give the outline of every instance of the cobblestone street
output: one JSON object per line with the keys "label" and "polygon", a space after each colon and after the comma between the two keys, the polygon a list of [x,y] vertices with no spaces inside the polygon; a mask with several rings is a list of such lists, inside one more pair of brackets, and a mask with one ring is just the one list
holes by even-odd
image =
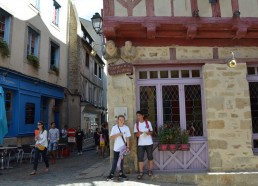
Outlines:
{"label": "cobblestone street", "polygon": [[0,177],[1,181],[0,185],[40,185],[65,185],[69,184],[76,185],[84,182],[76,177],[81,172],[94,164],[103,161],[102,156],[97,156],[94,150],[90,150],[83,153],[83,155],[72,154],[69,158],[59,159],[53,166],[50,161],[50,166],[49,173],[44,173],[44,169],[45,167],[44,163],[39,163],[37,175],[33,176],[28,175],[31,171],[33,165],[28,162],[22,164],[17,167],[13,163],[14,169],[9,169],[1,170],[2,175]]}

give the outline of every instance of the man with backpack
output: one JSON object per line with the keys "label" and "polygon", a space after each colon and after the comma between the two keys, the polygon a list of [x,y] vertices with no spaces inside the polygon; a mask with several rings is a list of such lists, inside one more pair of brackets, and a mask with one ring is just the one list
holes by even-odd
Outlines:
{"label": "man with backpack", "polygon": [[135,135],[138,139],[138,154],[139,172],[138,179],[142,179],[143,175],[143,170],[144,154],[146,150],[148,161],[148,176],[152,176],[153,160],[153,144],[152,135],[153,129],[150,121],[144,120],[144,115],[142,111],[137,111],[136,113],[137,117],[137,121],[134,126],[134,131]]}

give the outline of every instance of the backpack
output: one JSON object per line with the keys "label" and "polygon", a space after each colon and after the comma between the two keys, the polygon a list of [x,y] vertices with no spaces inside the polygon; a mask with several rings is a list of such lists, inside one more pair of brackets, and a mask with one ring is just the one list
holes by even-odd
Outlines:
{"label": "backpack", "polygon": [[[136,124],[136,128],[139,133],[139,122],[137,120]],[[149,129],[149,125],[147,120],[145,120],[146,125],[147,129]]]}

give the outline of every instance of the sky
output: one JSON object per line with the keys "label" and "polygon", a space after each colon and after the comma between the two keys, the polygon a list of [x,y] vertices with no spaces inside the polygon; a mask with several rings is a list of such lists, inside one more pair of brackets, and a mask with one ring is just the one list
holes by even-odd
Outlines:
{"label": "sky", "polygon": [[76,0],[74,1],[76,6],[79,17],[83,18],[87,20],[91,20],[91,18],[97,11],[101,16],[101,10],[103,7],[103,0]]}

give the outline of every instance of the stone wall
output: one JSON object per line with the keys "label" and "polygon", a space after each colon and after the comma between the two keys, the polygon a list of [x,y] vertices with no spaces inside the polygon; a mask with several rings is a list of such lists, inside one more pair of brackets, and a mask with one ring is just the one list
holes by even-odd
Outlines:
{"label": "stone wall", "polygon": [[258,157],[253,156],[252,147],[252,128],[250,106],[249,88],[246,78],[247,71],[246,70],[246,64],[238,64],[236,68],[230,68],[223,64],[204,64],[203,69],[204,92],[206,107],[206,117],[207,133],[209,154],[210,170],[212,171],[247,170],[258,168]]}
{"label": "stone wall", "polygon": [[[136,143],[136,141],[133,133],[133,129],[136,117],[136,112],[135,107],[136,103],[135,86],[134,80],[130,79],[127,75],[123,74],[122,75],[110,76],[108,76],[107,81],[107,94],[108,100],[109,122],[109,130],[111,130],[112,126],[117,123],[117,121],[114,117],[114,111],[115,107],[127,107],[128,114],[128,118],[125,122],[125,124],[129,126],[131,132],[130,145],[130,149],[132,153],[124,160],[126,160],[124,168],[125,168],[125,172],[129,173],[137,170]],[[111,161],[113,157],[113,141],[112,139],[110,143],[111,155]]]}
{"label": "stone wall", "polygon": [[[209,157],[209,166],[211,171],[223,171],[246,170],[258,169],[258,157],[254,156],[252,150],[252,130],[249,91],[248,83],[246,77],[247,72],[245,60],[258,58],[257,47],[226,48],[220,47],[215,50],[210,47],[177,47],[173,48],[167,47],[145,47],[137,46],[138,57],[133,63],[135,66],[144,63],[159,66],[159,64],[169,64],[173,63],[178,65],[183,61],[186,66],[196,62],[200,65],[204,64],[202,72],[203,74],[205,107],[206,124],[207,130],[203,132],[207,134]],[[136,77],[134,72],[132,81],[126,75],[108,76],[108,105],[110,129],[115,122],[114,117],[114,107],[128,107],[128,121],[126,121],[133,134],[133,126],[136,119],[135,115],[136,109]],[[127,158],[126,169],[129,172],[137,170],[136,139],[131,136],[131,145],[132,151],[131,155]],[[229,68],[226,63],[226,59],[231,57],[231,51],[235,51],[235,57],[238,62],[236,68]],[[170,52],[172,48],[175,52]],[[214,56],[214,51],[218,52]],[[113,145],[111,141],[111,150]]]}

